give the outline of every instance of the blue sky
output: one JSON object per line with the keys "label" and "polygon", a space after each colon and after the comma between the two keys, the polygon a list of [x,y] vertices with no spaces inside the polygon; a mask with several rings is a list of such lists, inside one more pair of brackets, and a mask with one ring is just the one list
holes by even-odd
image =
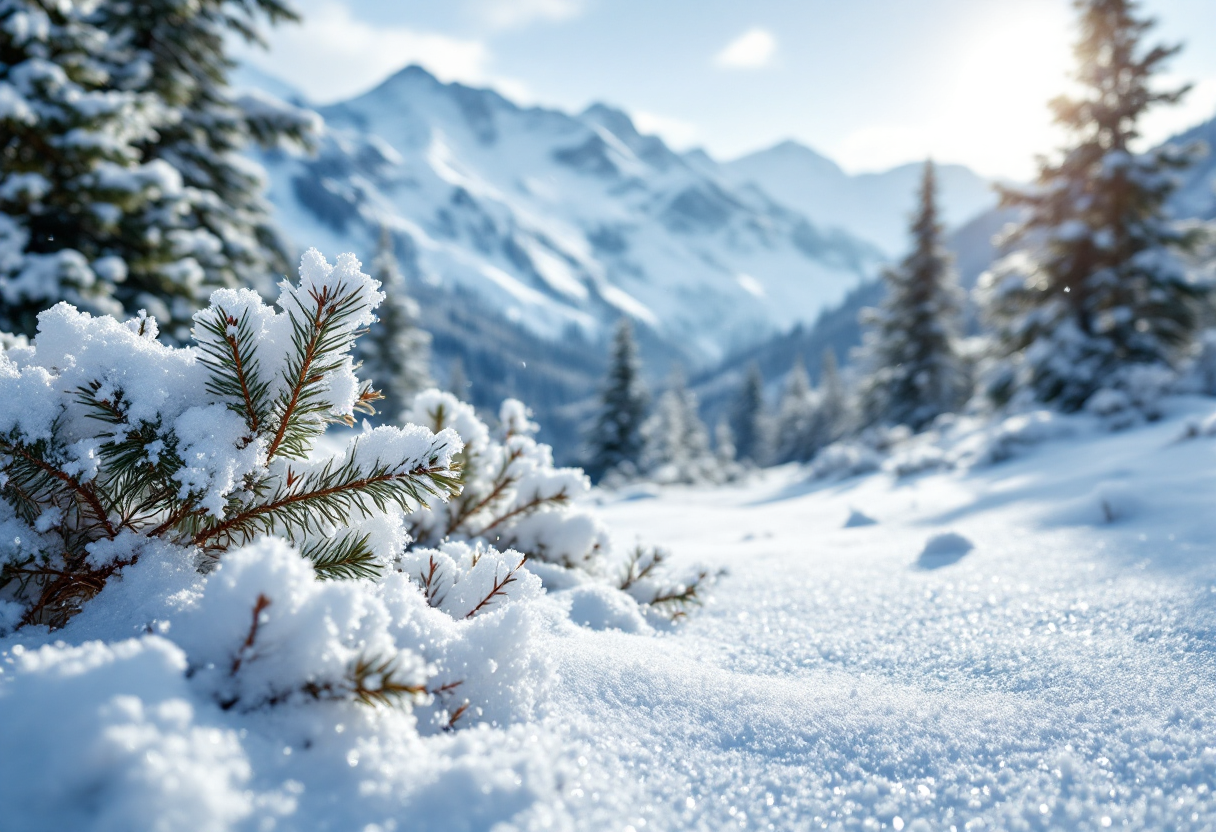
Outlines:
{"label": "blue sky", "polygon": [[[658,133],[678,148],[701,146],[726,159],[794,137],[854,171],[877,170],[930,155],[940,161],[964,163],[987,175],[1023,178],[1033,172],[1033,156],[1058,144],[1045,104],[1066,83],[1074,18],[1068,0],[581,0],[295,0],[306,22],[272,32],[270,53],[248,55],[251,62],[291,82],[322,103],[364,91],[407,63],[421,63],[444,79],[494,87],[517,101],[576,110],[600,100],[628,110],[643,129]],[[1216,114],[1216,0],[1143,0],[1143,9],[1160,19],[1156,38],[1186,42],[1185,52],[1171,63],[1171,77],[1198,83],[1186,106],[1154,116],[1146,126],[1147,138],[1154,140]]]}

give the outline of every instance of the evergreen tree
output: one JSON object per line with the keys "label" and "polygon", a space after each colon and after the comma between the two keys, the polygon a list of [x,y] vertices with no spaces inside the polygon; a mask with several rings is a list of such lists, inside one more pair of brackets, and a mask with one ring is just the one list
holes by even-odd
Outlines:
{"label": "evergreen tree", "polygon": [[737,459],[737,451],[733,434],[728,421],[720,418],[715,427],[714,434],[714,453],[721,471],[728,472],[735,468]]}
{"label": "evergreen tree", "polygon": [[673,373],[667,390],[660,396],[653,413],[642,426],[644,445],[641,458],[641,468],[644,473],[659,482],[674,483],[693,483],[716,482],[722,480],[722,473],[710,448],[708,432],[698,413],[699,407],[697,397],[685,384],[683,373],[677,369]]}
{"label": "evergreen tree", "polygon": [[448,390],[462,402],[470,402],[470,383],[466,375],[462,359],[458,356],[452,360],[449,371]]}
{"label": "evergreen tree", "polygon": [[622,318],[616,328],[607,374],[600,397],[600,410],[587,436],[588,454],[587,472],[597,481],[610,471],[619,470],[624,466],[636,467],[640,459],[643,444],[641,428],[648,406],[648,397],[640,373],[640,361],[629,320]]}
{"label": "evergreen tree", "polygon": [[911,227],[914,248],[898,267],[885,271],[886,297],[879,308],[863,310],[862,322],[868,329],[859,362],[866,372],[860,391],[864,421],[868,423],[903,424],[917,431],[925,427],[937,416],[960,407],[967,394],[967,375],[957,352],[962,300],[949,256],[941,242],[942,229],[938,218],[934,167],[930,161],[925,163],[919,205]]}
{"label": "evergreen tree", "polygon": [[808,461],[820,447],[818,433],[819,408],[817,397],[812,389],[802,360],[798,359],[789,373],[776,418],[773,438],[777,462]]}
{"label": "evergreen tree", "polygon": [[750,366],[738,399],[732,413],[732,424],[738,460],[762,465],[766,460],[765,436],[766,422],[763,376],[757,364],[753,362]]}
{"label": "evergreen tree", "polygon": [[43,0],[0,0],[0,265],[0,328],[33,334],[36,313],[63,298],[81,308],[105,312],[120,311],[113,297],[114,288],[127,278],[133,265],[118,238],[126,217],[139,214],[156,196],[180,192],[180,177],[165,165],[144,162],[138,144],[152,140],[166,115],[153,95],[114,89],[113,78],[127,57],[85,14],[81,5]]}
{"label": "evergreen tree", "polygon": [[[121,233],[122,245],[133,252],[130,275],[115,291],[128,309],[147,307],[178,324],[177,338],[185,338],[191,313],[216,286],[252,286],[269,291],[271,275],[284,272],[287,262],[286,246],[270,221],[270,208],[264,197],[265,175],[244,153],[253,142],[269,148],[286,143],[307,144],[319,123],[317,116],[257,94],[236,98],[227,83],[235,63],[226,53],[227,40],[233,35],[251,43],[261,43],[258,25],[299,19],[282,0],[108,0],[100,5],[95,19],[128,54],[127,70],[114,78],[117,87],[155,96],[170,114],[157,125],[157,132],[139,143],[145,161],[161,160],[178,173],[184,188],[171,202],[152,203],[144,214],[131,216]],[[162,250],[162,256],[145,256],[149,244]]]}
{"label": "evergreen tree", "polygon": [[1202,290],[1188,275],[1178,255],[1195,241],[1167,218],[1164,203],[1176,186],[1170,174],[1193,161],[1193,149],[1168,146],[1142,154],[1132,153],[1139,119],[1154,105],[1177,103],[1188,89],[1156,90],[1151,79],[1180,47],[1143,47],[1141,40],[1154,22],[1138,17],[1134,0],[1083,0],[1076,4],[1080,13],[1080,37],[1075,49],[1082,94],[1052,102],[1056,119],[1074,138],[1056,161],[1042,160],[1034,188],[1002,190],[1002,204],[1022,209],[1026,216],[1010,238],[1020,246],[981,280],[982,300],[995,330],[994,355],[1001,363],[988,382],[989,393],[999,402],[1016,395],[1054,403],[1066,411],[1080,408],[1098,389],[1122,387],[1135,367],[1172,367],[1191,340],[1197,322],[1196,301]]}
{"label": "evergreen tree", "polygon": [[386,296],[378,310],[379,323],[361,340],[359,353],[363,362],[364,374],[385,398],[378,409],[388,421],[397,421],[416,393],[435,385],[429,370],[431,335],[418,326],[420,311],[417,303],[409,296],[393,250],[393,238],[387,227],[382,227],[379,247],[371,268],[372,277],[380,282],[380,289]]}
{"label": "evergreen tree", "polygon": [[826,347],[823,354],[818,390],[817,429],[817,441],[820,447],[827,445],[844,435],[850,432],[848,423],[849,407],[847,392],[839,372],[835,351],[830,347]]}

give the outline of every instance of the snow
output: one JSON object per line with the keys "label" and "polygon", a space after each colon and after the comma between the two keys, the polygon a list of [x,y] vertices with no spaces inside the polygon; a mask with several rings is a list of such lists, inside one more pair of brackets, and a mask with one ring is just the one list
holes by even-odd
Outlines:
{"label": "snow", "polygon": [[366,250],[384,225],[410,245],[402,267],[414,278],[470,290],[543,339],[561,340],[573,325],[592,339],[608,331],[623,312],[697,360],[707,362],[798,322],[811,323],[820,310],[839,301],[883,259],[874,246],[846,234],[818,235],[801,216],[749,188],[736,188],[723,173],[699,170],[668,150],[658,138],[639,135],[626,114],[596,106],[581,115],[518,106],[491,91],[441,83],[417,67],[405,69],[365,95],[321,109],[327,125],[319,156],[311,159],[274,152],[263,157],[278,218],[290,239],[328,249]]}
{"label": "snow", "polygon": [[[739,488],[666,490],[659,500],[612,502],[603,512],[614,531],[662,540],[678,557],[694,556],[730,569],[711,606],[676,634],[641,646],[637,637],[606,633],[597,653],[571,643],[559,660],[558,712],[586,755],[581,815],[600,827],[671,828],[867,828],[974,829],[1208,828],[1216,816],[1211,790],[1214,771],[1211,640],[1216,609],[1216,574],[1210,506],[1216,487],[1216,449],[1207,438],[1178,441],[1180,422],[1212,411],[1211,401],[1173,402],[1174,414],[1159,424],[1114,434],[1086,430],[1074,439],[1048,441],[1003,464],[901,479],[888,473],[831,483],[809,483],[791,467]],[[883,518],[882,524],[842,529],[854,505]],[[917,567],[929,539],[947,562],[931,570]],[[1112,523],[1100,508],[1110,498],[1127,507]],[[1062,516],[1058,506],[1075,498],[1093,509]]]}
{"label": "snow", "polygon": [[93,641],[69,648],[44,647],[30,651],[12,650],[7,662],[15,671],[5,693],[5,718],[0,724],[0,746],[6,749],[5,760],[16,764],[15,749],[21,749],[21,768],[28,772],[57,774],[52,777],[23,777],[13,770],[0,779],[0,798],[9,828],[30,830],[95,829],[193,829],[221,832],[250,813],[252,800],[245,788],[252,772],[237,731],[199,723],[183,675],[187,662],[181,650],[156,635],[109,644]]}
{"label": "snow", "polygon": [[[1216,628],[1216,551],[1210,507],[1216,494],[1216,439],[1202,428],[1215,409],[1211,398],[1165,399],[1162,420],[1113,432],[1089,415],[956,424],[954,448],[970,449],[948,466],[906,474],[887,468],[852,477],[812,479],[804,467],[785,466],[721,487],[670,486],[590,495],[615,540],[663,544],[677,570],[699,560],[726,571],[705,608],[672,625],[645,616],[627,595],[549,563],[524,566],[507,599],[466,620],[468,604],[519,561],[471,541],[414,551],[383,581],[320,581],[288,545],[265,539],[226,556],[220,568],[202,576],[180,556],[144,557],[58,633],[28,627],[0,641],[0,799],[7,827],[26,829],[380,829],[797,829],[1205,829],[1216,819],[1216,673],[1210,644]],[[443,732],[452,705],[437,693],[411,711],[301,696],[299,682],[339,682],[350,655],[372,649],[397,655],[403,672],[437,671],[432,682],[457,681],[476,709],[467,726]],[[452,581],[440,608],[431,607],[406,576],[434,556]],[[526,410],[512,403],[501,414],[512,430],[530,431]]]}

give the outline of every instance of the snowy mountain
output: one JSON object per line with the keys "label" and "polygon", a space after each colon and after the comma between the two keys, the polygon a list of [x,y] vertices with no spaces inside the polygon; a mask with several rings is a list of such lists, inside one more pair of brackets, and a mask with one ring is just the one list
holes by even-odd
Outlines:
{"label": "snowy mountain", "polygon": [[[859,286],[837,306],[824,311],[812,326],[801,326],[730,357],[714,370],[697,379],[697,390],[711,415],[720,412],[740,388],[746,368],[752,362],[757,363],[771,387],[776,387],[798,358],[802,358],[813,379],[817,374],[820,356],[825,348],[832,348],[842,361],[847,361],[850,351],[861,341],[861,329],[857,321],[859,310],[881,301],[883,289],[879,280],[871,280]],[[954,255],[960,283],[967,290],[974,288],[979,277],[991,264],[998,252],[993,239],[1018,216],[1013,209],[995,207],[980,213],[951,231],[946,238],[946,245]],[[1206,220],[1216,219],[1216,153],[1210,151],[1181,175],[1178,189],[1168,205],[1176,218]],[[1167,140],[1172,144],[1206,143],[1209,148],[1216,148],[1216,117]],[[967,315],[973,319],[976,310],[969,309]]]}
{"label": "snowy mountain", "polygon": [[[816,226],[841,229],[852,235],[871,241],[892,257],[901,254],[906,247],[907,217],[913,206],[921,169],[918,163],[903,165],[885,172],[849,175],[833,161],[794,141],[785,141],[771,148],[705,169],[717,171],[736,184],[753,183],[780,202],[802,213]],[[939,165],[938,170],[940,204],[947,227],[957,227],[996,204],[996,198],[990,183],[962,165]],[[708,160],[702,153],[694,158],[704,165]]]}
{"label": "snowy mountain", "polygon": [[628,315],[693,364],[702,365],[816,315],[872,273],[884,257],[877,247],[844,231],[825,231],[754,186],[742,185],[674,153],[659,138],[640,134],[626,114],[599,104],[576,116],[549,109],[521,108],[493,91],[442,83],[421,68],[408,67],[361,97],[320,109],[328,128],[315,159],[275,153],[264,158],[279,219],[292,240],[328,251],[370,251],[382,225],[392,230],[400,259],[412,280],[438,287],[467,289],[540,338],[554,340],[576,331],[593,344],[620,315]]}

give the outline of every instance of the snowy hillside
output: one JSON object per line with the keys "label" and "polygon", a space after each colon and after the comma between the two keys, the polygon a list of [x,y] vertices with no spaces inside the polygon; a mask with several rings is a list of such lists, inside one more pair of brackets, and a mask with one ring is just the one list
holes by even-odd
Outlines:
{"label": "snowy hillside", "polygon": [[320,109],[329,128],[318,158],[306,160],[278,153],[265,158],[278,218],[292,239],[334,250],[370,250],[382,223],[394,232],[400,258],[414,280],[470,289],[543,338],[555,339],[574,328],[595,342],[607,324],[624,314],[649,328],[692,362],[705,363],[800,321],[810,320],[873,271],[883,257],[876,247],[843,231],[826,232],[753,187],[740,187],[685,161],[657,138],[639,134],[626,114],[598,104],[577,116],[551,110],[521,108],[492,91],[441,83],[419,67],[409,67],[361,97]]}
{"label": "snowy hillside", "polygon": [[[914,204],[914,194],[921,167],[918,163],[903,165],[885,172],[849,175],[831,160],[794,141],[785,141],[773,147],[718,165],[715,170],[737,184],[754,183],[781,203],[801,212],[816,226],[842,229],[853,235],[874,242],[891,258],[902,254],[907,244],[907,217]],[[940,165],[938,169],[940,188],[939,198],[944,221],[948,228],[956,228],[997,203],[990,183],[962,165]]]}

